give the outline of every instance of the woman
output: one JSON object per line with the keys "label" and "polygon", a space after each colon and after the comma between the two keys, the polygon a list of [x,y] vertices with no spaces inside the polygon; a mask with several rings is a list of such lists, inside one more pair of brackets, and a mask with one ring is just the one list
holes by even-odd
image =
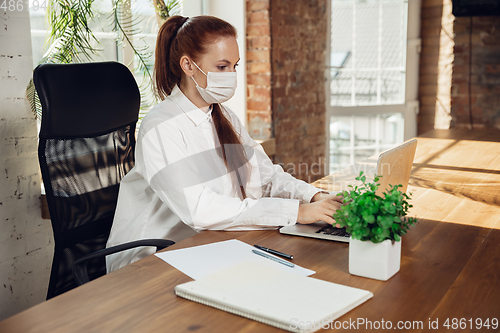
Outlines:
{"label": "woman", "polygon": [[[173,16],[165,22],[159,30],[156,48],[155,70],[156,92],[162,102],[155,106],[143,119],[137,139],[135,167],[122,179],[115,217],[108,244],[110,246],[138,239],[163,238],[180,241],[202,230],[246,230],[275,228],[286,225],[322,221],[333,223],[332,215],[340,206],[340,198],[295,178],[284,172],[281,166],[272,164],[261,146],[252,139],[233,112],[221,104],[233,96],[236,86],[236,68],[239,58],[235,27],[224,21],[210,16],[187,17]],[[138,248],[107,257],[108,272],[120,268],[153,252],[153,248]]]}

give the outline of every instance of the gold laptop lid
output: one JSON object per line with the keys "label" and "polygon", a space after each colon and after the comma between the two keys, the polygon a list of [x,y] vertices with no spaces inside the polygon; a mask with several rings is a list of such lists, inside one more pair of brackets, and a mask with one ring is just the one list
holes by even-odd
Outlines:
{"label": "gold laptop lid", "polygon": [[400,184],[404,186],[400,190],[404,193],[406,192],[411,172],[414,157],[417,145],[417,139],[413,139],[387,151],[382,153],[379,157],[377,165],[377,174],[382,176],[379,180],[380,185],[376,195],[380,195],[390,188],[389,184],[394,185]]}

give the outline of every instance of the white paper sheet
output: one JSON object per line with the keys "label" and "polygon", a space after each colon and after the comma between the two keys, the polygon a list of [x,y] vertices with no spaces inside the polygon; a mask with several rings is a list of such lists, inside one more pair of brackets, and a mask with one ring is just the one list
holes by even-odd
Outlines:
{"label": "white paper sheet", "polygon": [[154,254],[159,258],[168,263],[192,278],[196,280],[215,273],[245,261],[254,262],[273,267],[304,276],[309,276],[316,272],[297,265],[293,267],[289,267],[258,255],[254,254],[252,251],[255,247],[235,239],[193,247]]}

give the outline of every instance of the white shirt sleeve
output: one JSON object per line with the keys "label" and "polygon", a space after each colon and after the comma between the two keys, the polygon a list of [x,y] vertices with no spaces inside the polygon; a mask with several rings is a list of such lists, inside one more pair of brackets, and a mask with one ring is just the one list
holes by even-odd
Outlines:
{"label": "white shirt sleeve", "polygon": [[[141,169],[144,177],[154,191],[165,204],[185,223],[199,231],[204,229],[221,230],[255,229],[255,225],[263,228],[296,224],[300,197],[304,200],[310,199],[312,191],[308,190],[293,188],[288,189],[287,183],[292,183],[292,176],[284,174],[280,166],[271,166],[271,173],[266,171],[262,173],[264,181],[262,185],[270,196],[256,199],[247,197],[243,200],[216,192],[210,184],[217,181],[213,175],[218,175],[217,164],[211,162],[219,157],[213,151],[199,152],[195,153],[189,152],[185,144],[182,131],[177,127],[174,119],[156,124],[144,134],[138,138],[138,147],[136,159],[136,166]],[[264,153],[261,146],[257,145],[255,149],[257,156]],[[269,164],[270,160],[266,158],[263,163]]]}
{"label": "white shirt sleeve", "polygon": [[278,164],[273,164],[261,145],[251,138],[248,132],[242,125],[238,118],[230,109],[228,112],[236,129],[240,134],[245,145],[252,147],[258,162],[263,194],[264,197],[277,197],[293,199],[298,199],[302,203],[310,203],[311,199],[316,193],[324,191],[296,178],[284,171],[282,167]]}

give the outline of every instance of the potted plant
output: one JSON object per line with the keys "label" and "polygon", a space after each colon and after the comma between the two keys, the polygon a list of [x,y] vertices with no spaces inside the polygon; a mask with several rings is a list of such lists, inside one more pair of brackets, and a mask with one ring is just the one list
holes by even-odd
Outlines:
{"label": "potted plant", "polygon": [[386,281],[399,271],[401,258],[401,236],[407,233],[410,227],[417,223],[417,218],[407,217],[408,209],[412,207],[409,202],[411,194],[402,193],[399,189],[402,185],[391,185],[389,189],[380,195],[376,193],[378,188],[380,176],[375,175],[373,182],[367,183],[365,175],[361,171],[356,180],[361,181],[361,186],[348,185],[352,189],[342,192],[345,204],[332,216],[340,226],[345,227],[347,232],[351,234],[349,249],[349,272],[352,274]]}

